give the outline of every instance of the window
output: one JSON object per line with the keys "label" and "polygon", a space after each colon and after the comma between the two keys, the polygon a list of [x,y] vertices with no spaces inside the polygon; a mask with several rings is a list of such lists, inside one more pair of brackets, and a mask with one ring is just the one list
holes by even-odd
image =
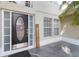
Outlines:
{"label": "window", "polygon": [[30,1],[25,1],[25,6],[30,7]]}
{"label": "window", "polygon": [[54,28],[54,35],[59,35],[59,28]]}
{"label": "window", "polygon": [[28,29],[29,33],[28,32],[29,37],[27,38],[29,38],[28,43],[29,46],[31,46],[34,44],[33,41],[34,36],[33,38],[34,33],[33,30],[34,32],[33,28],[33,24],[34,26],[33,21],[33,15],[29,15],[29,19],[28,17],[29,21],[28,19],[29,24],[28,22],[29,26],[28,28],[29,30]]}
{"label": "window", "polygon": [[9,1],[9,2],[18,4],[19,5],[23,5],[29,7],[33,7],[33,6],[32,2],[28,1]]}
{"label": "window", "polygon": [[44,17],[44,37],[52,36],[52,18]]}
{"label": "window", "polygon": [[4,51],[9,51],[10,49],[10,12],[8,12],[4,11]]}
{"label": "window", "polygon": [[8,2],[17,3],[14,1],[10,1]]}
{"label": "window", "polygon": [[58,19],[54,19],[54,28],[55,26],[54,31],[54,35],[59,35],[59,20]]}
{"label": "window", "polygon": [[54,19],[54,22],[57,23],[60,21],[58,19]]}

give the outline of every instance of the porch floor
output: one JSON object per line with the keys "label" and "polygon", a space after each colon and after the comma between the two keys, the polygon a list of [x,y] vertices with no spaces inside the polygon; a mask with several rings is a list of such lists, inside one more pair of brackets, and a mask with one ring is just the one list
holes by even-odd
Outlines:
{"label": "porch floor", "polygon": [[32,54],[37,55],[40,57],[79,57],[79,46],[69,43],[63,41],[59,41],[59,42],[54,43],[44,46],[43,46],[39,48],[30,49],[30,51],[29,49],[30,54],[34,55]]}

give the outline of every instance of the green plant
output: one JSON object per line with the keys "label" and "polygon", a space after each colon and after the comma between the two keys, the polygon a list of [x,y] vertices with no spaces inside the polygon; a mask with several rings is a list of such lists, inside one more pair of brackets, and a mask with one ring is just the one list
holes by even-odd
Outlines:
{"label": "green plant", "polygon": [[64,12],[60,15],[59,16],[61,22],[63,22],[63,20],[64,20],[67,15],[68,17],[68,13],[72,12],[73,11],[74,11],[73,15],[75,16],[73,16],[72,25],[79,25],[79,1],[73,1],[69,4],[68,5],[68,6],[65,11],[66,12]]}

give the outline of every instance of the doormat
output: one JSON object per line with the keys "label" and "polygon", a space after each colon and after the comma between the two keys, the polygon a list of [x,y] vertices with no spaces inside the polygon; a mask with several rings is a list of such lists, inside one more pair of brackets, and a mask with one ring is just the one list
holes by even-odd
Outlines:
{"label": "doormat", "polygon": [[10,55],[8,56],[11,57],[31,57],[31,53],[30,55],[29,51],[26,50],[26,51],[21,52]]}

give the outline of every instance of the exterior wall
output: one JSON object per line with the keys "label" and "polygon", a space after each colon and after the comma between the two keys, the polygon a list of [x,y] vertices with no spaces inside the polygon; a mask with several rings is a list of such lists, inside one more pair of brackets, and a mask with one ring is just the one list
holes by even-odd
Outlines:
{"label": "exterior wall", "polygon": [[[0,1],[1,5],[0,3],[1,8],[6,9],[8,9],[9,11],[9,9],[14,11],[18,11],[30,13],[35,13],[35,11],[42,11],[40,12],[44,11],[42,12],[46,13],[54,15],[52,14],[57,15],[58,15],[59,10],[58,12],[59,6],[56,1],[51,2],[47,1],[32,1],[33,5],[33,7],[27,7],[21,4],[22,5],[18,4],[18,5],[14,3],[4,2],[5,1],[1,2]],[[24,2],[23,1],[23,3],[24,3]],[[5,5],[6,5],[6,6],[5,7]]]}
{"label": "exterior wall", "polygon": [[72,24],[73,15],[69,15],[71,16],[66,17],[61,25],[62,25],[61,28],[61,33],[63,31],[62,37],[63,36],[64,37],[76,39],[79,39],[79,32],[78,34],[79,30],[79,26],[74,26],[70,25]]}
{"label": "exterior wall", "polygon": [[[48,14],[37,12],[35,16],[35,24],[39,24],[39,27],[40,31],[39,29],[40,33],[40,44],[42,45],[46,44],[50,42],[54,42],[58,40],[59,39],[52,39],[55,38],[54,33],[54,29],[53,31],[54,27],[55,27],[53,21],[54,23],[54,18],[57,18],[58,20],[58,17],[50,14]],[[48,17],[52,18],[52,36],[48,37],[44,37],[44,26],[43,28],[44,25],[43,20],[44,22],[44,17]],[[40,22],[40,20],[41,20],[41,21]]]}
{"label": "exterior wall", "polygon": [[[40,44],[41,46],[44,45],[54,42],[58,41],[58,39],[59,41],[58,36],[54,36],[54,27],[59,27],[60,27],[60,22],[59,24],[55,26],[54,23],[54,19],[56,19],[54,18],[59,19],[58,16],[57,12],[58,14],[59,10],[58,12],[59,5],[58,7],[56,3],[55,5],[55,1],[51,3],[52,2],[49,2],[45,1],[47,2],[42,1],[38,2],[40,1],[35,1],[33,5],[35,5],[32,7],[36,10],[35,17],[35,24],[39,24],[40,38]],[[47,17],[52,18],[52,36],[48,37],[44,37],[44,22],[43,24],[44,20],[44,17]],[[56,8],[57,6],[58,8]],[[56,39],[55,40],[55,38],[56,38]],[[58,25],[59,25],[59,26],[58,26]]]}
{"label": "exterior wall", "polygon": [[[32,1],[33,6],[31,7],[25,7],[24,4],[23,4],[19,2],[18,3],[18,4],[6,2],[2,1],[4,2],[1,2],[1,8],[4,9],[11,10],[16,12],[20,12],[26,14],[34,14],[35,16],[35,24],[39,24],[40,29],[39,27],[40,31],[40,38],[41,42],[42,42],[48,39],[48,42],[50,40],[51,41],[55,41],[51,39],[55,36],[53,34],[52,37],[46,37],[45,39],[44,34],[43,31],[44,33],[43,29],[44,31],[43,26],[43,21],[44,17],[48,17],[52,18],[52,24],[53,22],[52,27],[52,35],[54,32],[53,28],[58,26],[58,25],[54,26],[54,18],[58,19],[59,6],[56,1],[50,2],[52,1]],[[22,2],[24,3],[25,2],[21,1]],[[6,6],[5,7],[5,5],[6,5]],[[40,20],[41,20],[41,21],[40,22]],[[59,27],[60,27],[61,26],[59,26]]]}
{"label": "exterior wall", "polygon": [[32,8],[26,7],[23,5],[19,5],[14,3],[6,2],[0,2],[1,3],[0,6],[2,9],[13,11],[18,12],[25,14],[31,14],[29,13],[34,14],[35,14],[35,10]]}
{"label": "exterior wall", "polygon": [[42,12],[54,15],[58,15],[59,10],[59,6],[57,2],[55,1],[33,1],[33,7],[36,11],[41,12]]}
{"label": "exterior wall", "polygon": [[[33,7],[27,7],[21,4],[22,5],[18,4],[20,5],[13,3],[6,2],[2,1],[4,2],[0,2],[0,6],[1,8],[10,10],[14,11],[18,12],[17,11],[23,12],[26,13],[24,12],[28,13],[35,14],[35,11],[40,12],[38,11],[42,12],[54,15],[58,15],[59,10],[58,12],[59,5],[58,7],[58,5],[55,1],[51,2],[47,1],[32,1],[33,5]],[[23,1],[23,3],[24,3],[24,2]],[[6,5],[6,6],[5,7],[5,5]]]}
{"label": "exterior wall", "polygon": [[1,9],[0,12],[0,49],[2,45],[2,19],[1,16],[2,18],[1,13]]}
{"label": "exterior wall", "polygon": [[[19,4],[20,5],[13,3],[5,2],[1,2],[1,6],[0,4],[1,8],[11,10],[16,12],[18,12],[16,11],[21,12],[25,14],[34,14],[35,16],[35,24],[39,24],[40,29],[39,27],[40,31],[40,39],[42,43],[42,39],[44,41],[48,39],[48,40],[53,41],[55,41],[51,39],[55,36],[54,35],[51,36],[53,37],[48,37],[44,38],[44,36],[43,31],[44,33],[43,29],[44,31],[43,26],[43,21],[44,17],[48,17],[52,18],[52,23],[53,21],[52,27],[52,31],[53,29],[52,33],[53,34],[53,32],[55,30],[53,30],[55,26],[54,25],[54,18],[57,18],[58,19],[59,6],[56,1],[50,2],[52,1],[32,1],[33,5],[32,9],[31,7],[25,7],[22,3],[21,5]],[[58,26],[57,24],[56,27]],[[24,2],[23,1],[23,3],[24,3]],[[6,5],[6,6],[5,7],[5,5]],[[41,21],[40,22],[40,20],[41,20]],[[59,25],[59,27],[60,27],[60,26]]]}
{"label": "exterior wall", "polygon": [[[39,24],[40,36],[40,42],[41,46],[44,45],[54,42],[59,41],[58,36],[54,36],[54,35],[53,32],[54,33],[54,29],[53,31],[54,27],[58,27],[57,26],[60,27],[60,25],[61,24],[59,24],[55,26],[54,23],[54,18],[58,19],[58,13],[59,11],[58,10],[59,6],[55,3],[57,2],[46,2],[42,1],[44,2],[40,1],[33,1],[33,7],[32,8],[28,7],[26,7],[23,5],[19,5],[14,3],[4,2],[0,2],[0,7],[1,9],[13,11],[18,13],[19,11],[19,13],[28,14],[34,14],[35,16],[35,20],[34,18],[35,24]],[[52,31],[53,29],[52,34],[53,34],[51,37],[44,37],[44,31],[43,27],[44,29],[43,24],[44,17],[48,17],[52,18]],[[24,50],[33,48],[35,47],[27,47],[29,48],[25,48],[12,51],[9,53],[8,52],[4,53],[4,55],[11,54],[22,51],[24,51]],[[0,41],[1,43],[1,39]],[[0,22],[0,24],[1,24],[1,23]],[[55,38],[56,38],[56,39],[55,40]],[[59,25],[59,26],[58,26],[58,25]]]}

